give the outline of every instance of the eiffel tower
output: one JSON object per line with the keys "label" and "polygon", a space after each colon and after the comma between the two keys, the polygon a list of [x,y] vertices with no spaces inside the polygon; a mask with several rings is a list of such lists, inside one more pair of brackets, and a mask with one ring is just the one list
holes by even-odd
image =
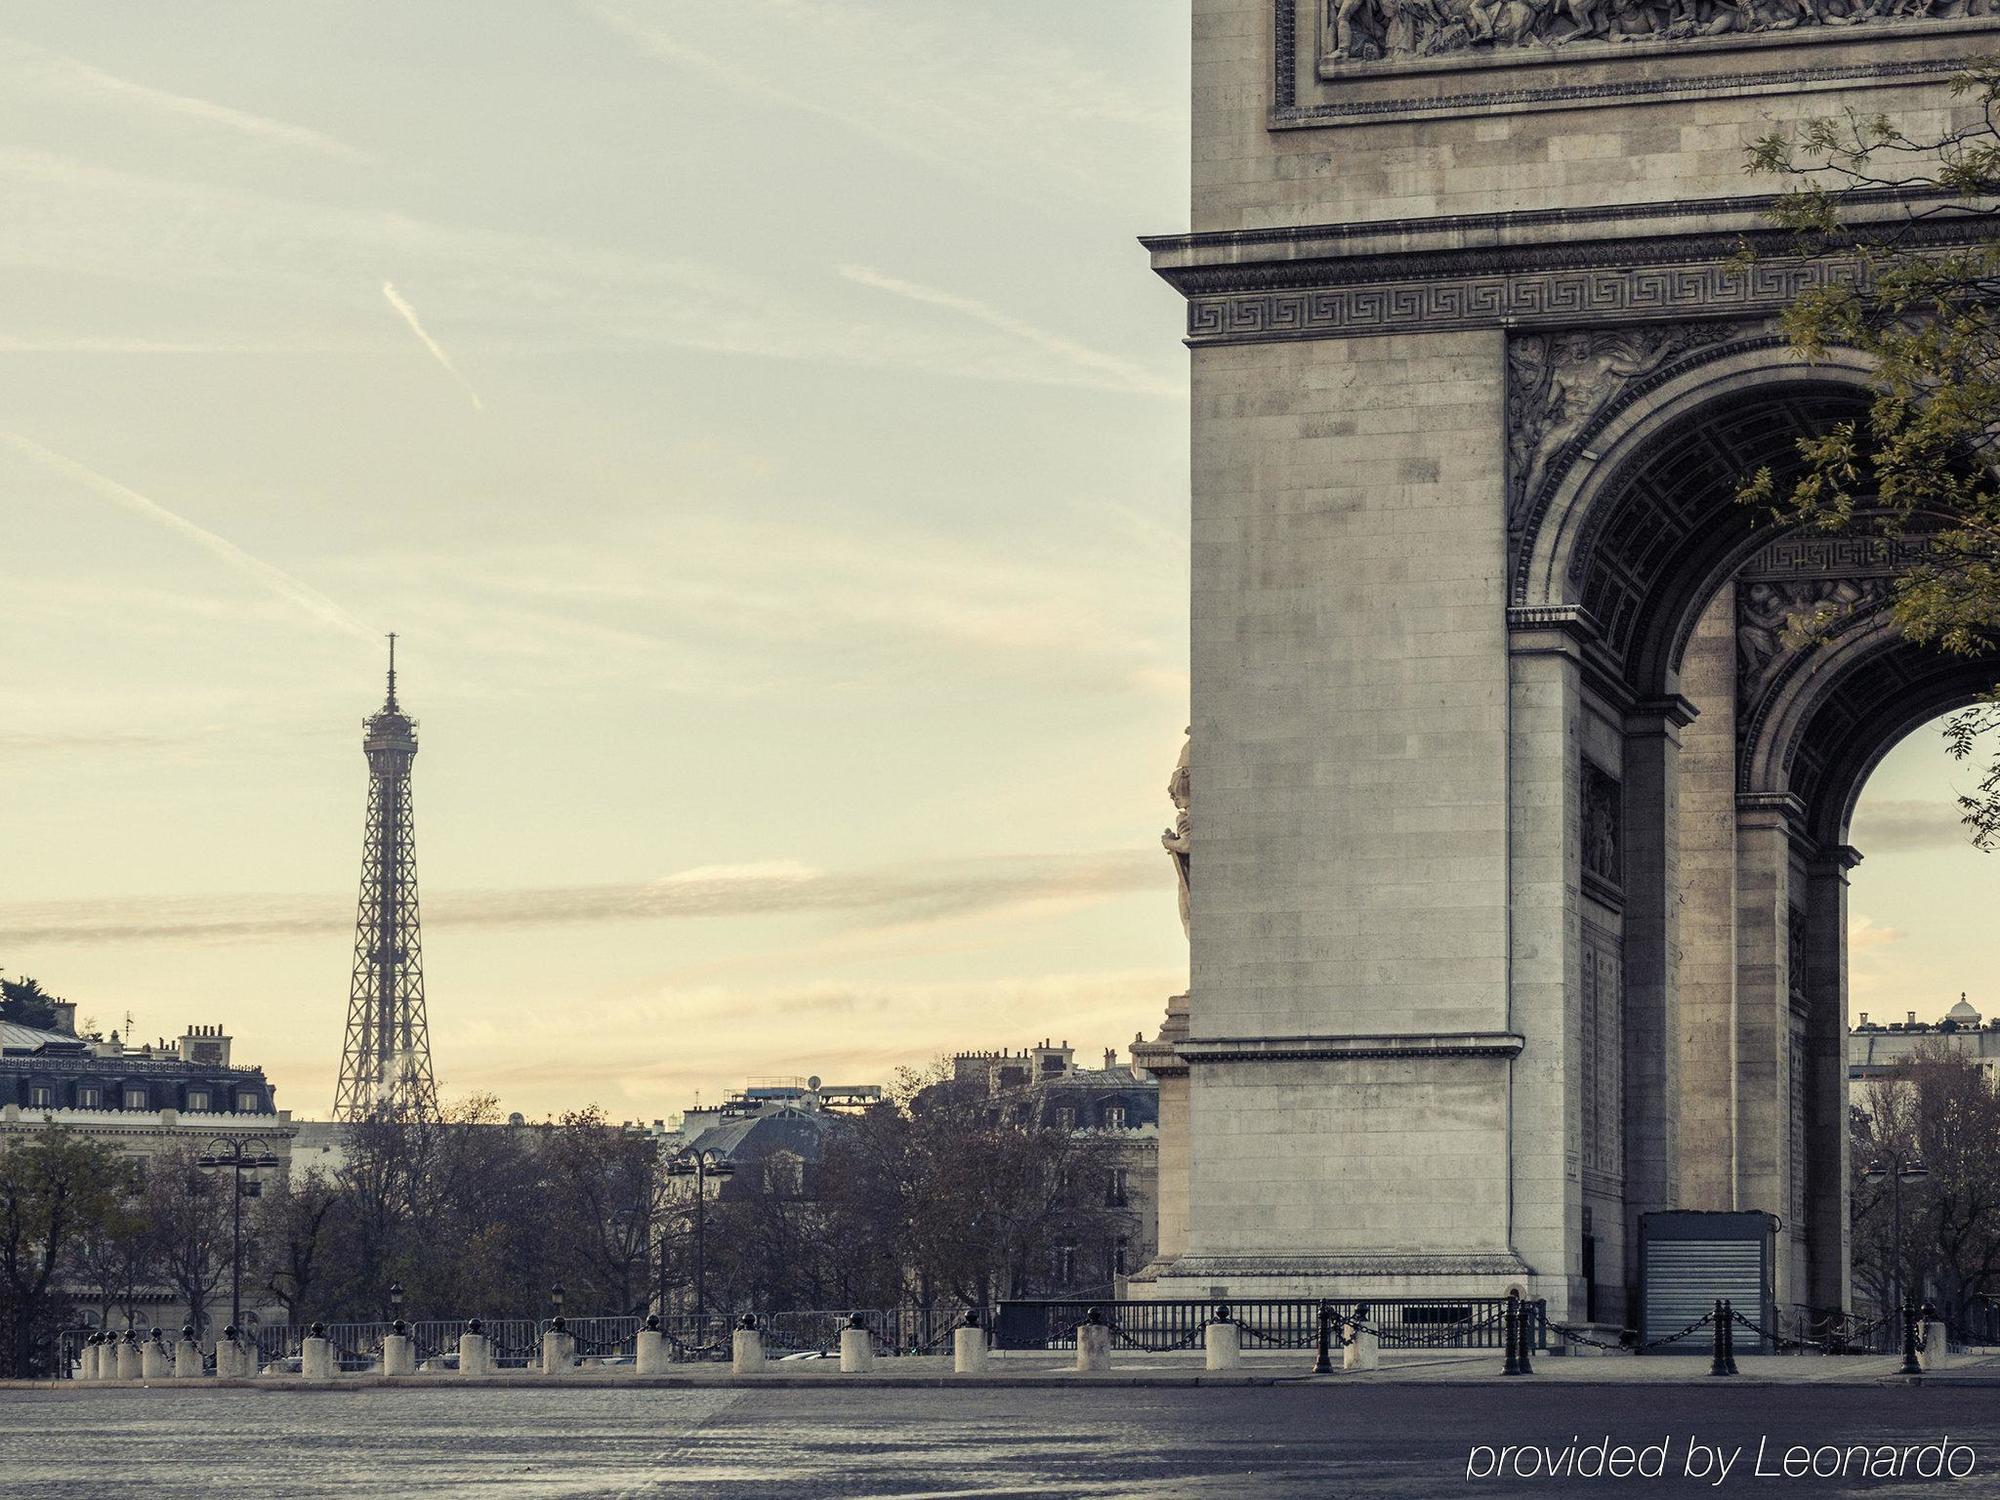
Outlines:
{"label": "eiffel tower", "polygon": [[333,1114],[337,1122],[357,1122],[374,1118],[435,1118],[437,1108],[424,997],[410,769],[417,749],[416,722],[403,712],[396,698],[395,635],[390,634],[387,695],[382,709],[364,721],[363,747],[369,764],[370,782],[346,1036]]}

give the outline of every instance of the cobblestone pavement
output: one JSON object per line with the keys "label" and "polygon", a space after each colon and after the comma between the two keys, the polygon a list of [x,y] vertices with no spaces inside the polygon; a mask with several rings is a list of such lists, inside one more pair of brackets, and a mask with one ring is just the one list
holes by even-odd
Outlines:
{"label": "cobblestone pavement", "polygon": [[[127,1494],[169,1500],[228,1493],[264,1496],[635,1497],[717,1500],[1052,1496],[1238,1500],[1239,1496],[1428,1498],[1443,1494],[1638,1491],[1646,1496],[1718,1493],[1712,1477],[1686,1478],[1688,1442],[1744,1450],[1722,1491],[1804,1496],[1873,1493],[2000,1498],[2000,1392],[1976,1388],[1497,1386],[1439,1388],[1329,1383],[1308,1386],[1165,1389],[373,1389],[342,1391],[116,1389],[0,1392],[0,1493],[52,1500]],[[1764,1466],[1775,1469],[1789,1444],[1932,1444],[1946,1438],[1970,1448],[1975,1471],[1960,1480],[1785,1479],[1752,1474],[1758,1441],[1768,1439]],[[1608,1435],[1615,1442],[1668,1445],[1666,1475],[1658,1481],[1465,1477],[1473,1446],[1586,1444]]]}

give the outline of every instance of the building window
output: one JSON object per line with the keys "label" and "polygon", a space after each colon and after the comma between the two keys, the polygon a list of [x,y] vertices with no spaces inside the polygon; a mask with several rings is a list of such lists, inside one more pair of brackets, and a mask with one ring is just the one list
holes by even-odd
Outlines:
{"label": "building window", "polygon": [[1126,1124],[1126,1112],[1123,1105],[1106,1105],[1102,1112],[1104,1128],[1112,1130],[1123,1130]]}
{"label": "building window", "polygon": [[32,1108],[52,1109],[54,1102],[54,1092],[52,1086],[44,1084],[36,1084],[30,1086],[30,1104]]}
{"label": "building window", "polygon": [[80,1085],[77,1091],[77,1107],[81,1109],[95,1109],[101,1107],[102,1097],[100,1088],[96,1085]]}
{"label": "building window", "polygon": [[1129,1258],[1129,1238],[1120,1235],[1116,1240],[1112,1256],[1112,1268],[1114,1276],[1122,1277],[1128,1274]]}
{"label": "building window", "polygon": [[1106,1199],[1106,1205],[1110,1207],[1125,1207],[1128,1203],[1128,1168],[1121,1166],[1109,1169]]}
{"label": "building window", "polygon": [[207,1111],[210,1107],[210,1099],[209,1092],[205,1089],[190,1088],[187,1093],[187,1101],[186,1108],[192,1112],[200,1112]]}
{"label": "building window", "polygon": [[237,1112],[248,1113],[254,1113],[259,1111],[261,1101],[259,1095],[254,1092],[247,1091],[237,1093],[236,1106]]}
{"label": "building window", "polygon": [[1072,1241],[1064,1241],[1057,1245],[1055,1252],[1056,1276],[1059,1285],[1068,1286],[1076,1280],[1077,1245]]}
{"label": "building window", "polygon": [[1057,1107],[1055,1114],[1056,1129],[1066,1131],[1074,1130],[1076,1122],[1076,1113],[1074,1107]]}
{"label": "building window", "polygon": [[124,1092],[124,1108],[128,1110],[146,1110],[149,1106],[149,1101],[146,1089],[142,1087],[127,1087]]}

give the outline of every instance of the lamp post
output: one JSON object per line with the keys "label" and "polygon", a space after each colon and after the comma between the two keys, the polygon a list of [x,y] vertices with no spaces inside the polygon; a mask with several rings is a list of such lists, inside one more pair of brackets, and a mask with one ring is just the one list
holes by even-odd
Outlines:
{"label": "lamp post", "polygon": [[1885,1160],[1879,1159],[1863,1169],[1861,1175],[1869,1181],[1879,1182],[1885,1180],[1889,1181],[1892,1211],[1891,1298],[1893,1307],[1903,1311],[1905,1296],[1902,1280],[1902,1189],[1905,1182],[1915,1183],[1927,1179],[1931,1172],[1918,1156],[1905,1157],[1898,1153]]}
{"label": "lamp post", "polygon": [[388,1288],[391,1315],[392,1331],[398,1335],[404,1334],[407,1326],[402,1315],[402,1310],[406,1291],[400,1281],[392,1281]]}
{"label": "lamp post", "polygon": [[[670,1176],[694,1178],[695,1192],[695,1268],[697,1317],[706,1312],[705,1279],[705,1214],[706,1182],[711,1179],[722,1180],[733,1174],[733,1166],[719,1151],[690,1148],[670,1159],[666,1169]],[[664,1294],[665,1243],[663,1229],[662,1244],[662,1286]]]}
{"label": "lamp post", "polygon": [[[279,1166],[279,1159],[265,1150],[251,1154],[246,1148],[254,1144],[252,1139],[232,1136],[220,1138],[221,1144],[230,1147],[227,1155],[212,1151],[196,1158],[196,1165],[205,1169],[229,1168],[232,1174],[232,1278],[231,1327],[240,1326],[242,1321],[240,1301],[242,1258],[241,1204],[247,1190],[242,1175],[245,1170],[262,1170]],[[254,1180],[248,1185],[252,1196],[261,1194],[261,1183]]]}

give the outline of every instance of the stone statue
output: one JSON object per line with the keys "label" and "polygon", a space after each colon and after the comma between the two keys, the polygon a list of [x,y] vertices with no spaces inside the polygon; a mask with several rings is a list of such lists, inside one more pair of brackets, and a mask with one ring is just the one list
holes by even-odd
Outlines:
{"label": "stone statue", "polygon": [[1163,832],[1161,842],[1173,861],[1177,875],[1179,911],[1184,933],[1191,936],[1190,862],[1191,848],[1191,830],[1190,813],[1191,781],[1190,768],[1191,726],[1185,731],[1187,736],[1168,783],[1168,794],[1177,809],[1174,825]]}
{"label": "stone statue", "polygon": [[1320,65],[1332,73],[1342,64],[1532,47],[1551,50],[1572,45],[1681,40],[1748,32],[1780,32],[1813,25],[1889,24],[1990,15],[2000,9],[2000,0],[1320,0]]}

